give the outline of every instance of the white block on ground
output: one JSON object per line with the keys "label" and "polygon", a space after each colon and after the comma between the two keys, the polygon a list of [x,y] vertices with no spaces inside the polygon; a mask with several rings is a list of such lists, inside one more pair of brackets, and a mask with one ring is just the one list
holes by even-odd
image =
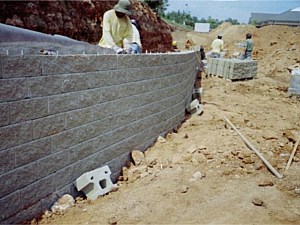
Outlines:
{"label": "white block on ground", "polygon": [[82,175],[76,180],[75,185],[78,191],[83,191],[88,198],[92,200],[93,200],[97,199],[99,195],[100,196],[105,194],[109,192],[113,189],[117,187],[117,185],[112,183],[111,178],[110,179],[111,172],[108,166],[106,166],[87,172]]}

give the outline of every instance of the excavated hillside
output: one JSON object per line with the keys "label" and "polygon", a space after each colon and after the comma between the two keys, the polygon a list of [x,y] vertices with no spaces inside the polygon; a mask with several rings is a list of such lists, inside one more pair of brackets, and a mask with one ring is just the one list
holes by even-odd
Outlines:
{"label": "excavated hillside", "polygon": [[[294,145],[300,134],[300,101],[299,97],[289,95],[287,91],[290,80],[289,66],[299,66],[300,56],[300,29],[282,26],[269,26],[258,29],[249,25],[234,26],[226,24],[207,34],[203,34],[175,28],[172,34],[179,47],[184,51],[184,43],[187,38],[193,39],[196,45],[204,45],[207,52],[211,41],[222,31],[228,53],[225,57],[230,57],[231,52],[237,47],[233,44],[243,40],[246,32],[253,33],[255,57],[258,61],[257,79],[232,82],[218,77],[209,77],[202,80],[204,91],[203,99],[204,112],[199,116],[193,116],[183,123],[181,127],[175,130],[164,138],[158,138],[157,143],[143,153],[134,150],[132,155],[133,163],[123,168],[123,173],[118,182],[119,189],[93,201],[78,197],[71,208],[54,213],[49,210],[42,217],[32,221],[32,224],[140,224],[288,224],[293,225],[300,224],[300,146]],[[262,161],[243,141],[238,135],[224,120],[225,115],[247,139],[284,178],[280,179],[270,172]],[[286,170],[287,163],[294,148],[297,150],[290,167]]]}
{"label": "excavated hillside", "polygon": [[[101,38],[102,32],[101,24],[104,12],[112,8],[118,1],[76,0],[78,1],[0,1],[0,23],[1,23],[53,35],[58,34],[69,37],[76,40],[83,41],[93,44],[97,44]],[[173,49],[172,44],[171,27],[163,21],[144,3],[137,0],[132,0],[132,13],[131,18],[137,20],[140,27],[140,33],[143,46],[143,51],[154,52],[167,52]]]}

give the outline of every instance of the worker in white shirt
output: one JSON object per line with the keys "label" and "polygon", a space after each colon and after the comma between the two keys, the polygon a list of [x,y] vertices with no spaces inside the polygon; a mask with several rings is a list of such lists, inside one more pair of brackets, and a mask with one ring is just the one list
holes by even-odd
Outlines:
{"label": "worker in white shirt", "polygon": [[222,35],[220,34],[219,33],[217,39],[214,40],[211,45],[212,50],[211,51],[211,57],[214,58],[220,58],[221,53],[224,48],[224,43],[222,39]]}
{"label": "worker in white shirt", "polygon": [[130,1],[126,0],[119,0],[119,1],[114,7],[114,8],[104,13],[102,24],[103,29],[101,38],[98,45],[102,47],[111,48],[118,54],[126,53],[126,50],[128,50],[132,41],[132,34],[133,36],[132,25],[130,20],[131,19],[127,16],[133,14],[130,10],[131,5]]}

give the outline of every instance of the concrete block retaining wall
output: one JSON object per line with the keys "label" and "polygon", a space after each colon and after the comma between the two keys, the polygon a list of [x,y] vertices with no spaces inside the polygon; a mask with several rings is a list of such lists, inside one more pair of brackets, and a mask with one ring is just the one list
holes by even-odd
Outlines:
{"label": "concrete block retaining wall", "polygon": [[143,151],[153,143],[159,135],[164,134],[181,123],[185,114],[185,107],[190,101],[196,74],[197,60],[195,54],[191,52],[186,53],[125,55],[77,55],[55,56],[0,56],[0,180],[0,198],[1,214],[0,223],[15,223],[31,219],[48,209],[62,194],[69,193],[74,195],[78,194],[74,186],[74,181],[83,173],[105,165],[109,165],[114,182],[120,173],[120,169],[129,159],[130,150],[137,149]]}
{"label": "concrete block retaining wall", "polygon": [[209,58],[208,63],[208,74],[209,74],[222,77],[226,79],[235,80],[248,79],[255,78],[257,75],[257,61],[253,60],[243,60],[233,59],[213,58]]}

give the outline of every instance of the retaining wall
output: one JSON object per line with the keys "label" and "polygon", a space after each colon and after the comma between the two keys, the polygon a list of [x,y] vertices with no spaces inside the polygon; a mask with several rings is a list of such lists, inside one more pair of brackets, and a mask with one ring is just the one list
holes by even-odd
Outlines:
{"label": "retaining wall", "polygon": [[69,193],[73,195],[78,194],[73,183],[83,173],[105,165],[109,165],[114,182],[120,173],[120,169],[130,158],[130,150],[137,149],[143,151],[155,142],[158,136],[164,134],[181,123],[185,114],[185,107],[190,101],[196,74],[197,63],[195,54],[191,52],[185,53],[125,55],[77,55],[55,56],[0,56],[0,180],[0,196],[1,216],[0,223],[15,223],[34,218],[49,208],[62,194]]}

